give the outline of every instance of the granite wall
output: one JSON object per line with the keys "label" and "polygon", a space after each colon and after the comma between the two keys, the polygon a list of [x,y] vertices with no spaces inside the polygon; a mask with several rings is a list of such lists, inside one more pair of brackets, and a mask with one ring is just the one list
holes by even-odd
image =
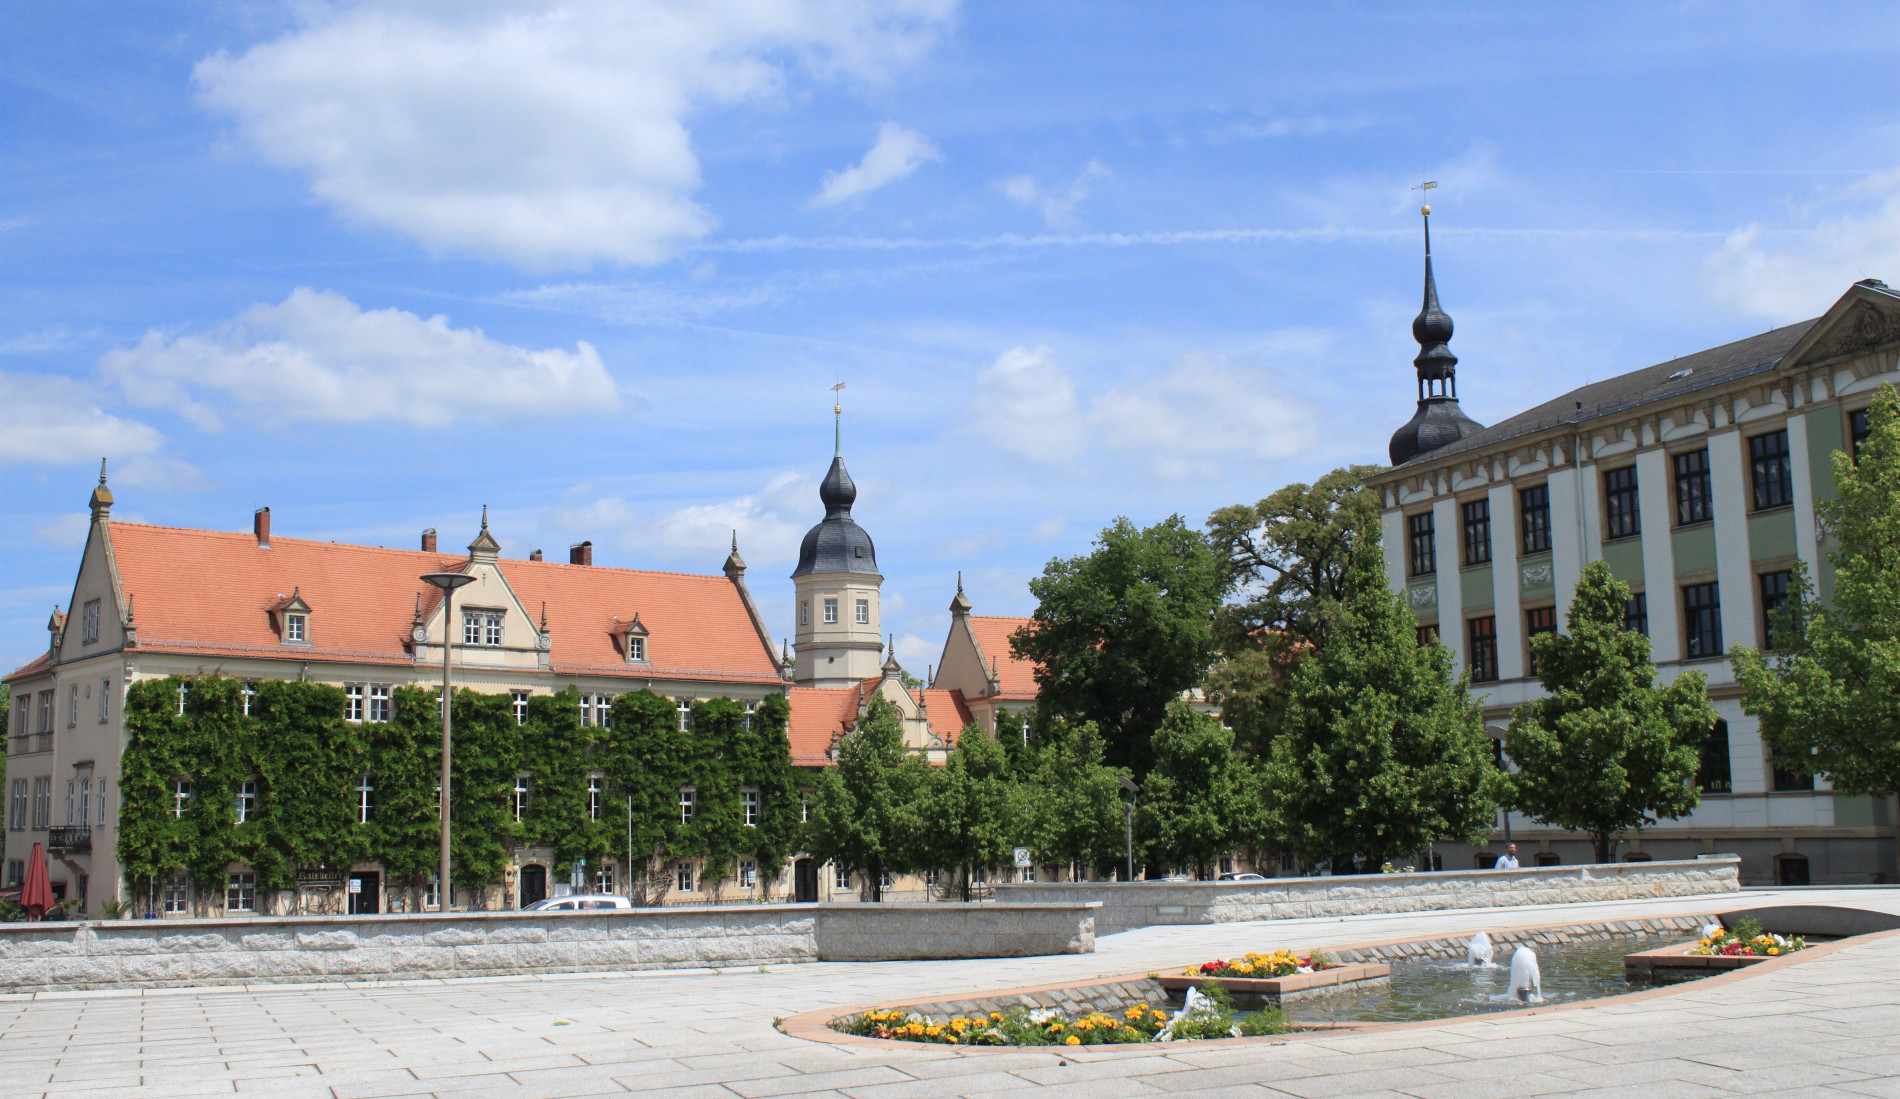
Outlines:
{"label": "granite wall", "polygon": [[574,913],[461,913],[421,915],[13,923],[0,925],[0,992],[97,988],[145,988],[236,984],[371,981],[696,967],[742,967],[793,962],[1008,956],[1093,951],[1094,905],[1067,901],[1055,904],[913,905],[760,905]]}
{"label": "granite wall", "polygon": [[1541,867],[1514,870],[1454,871],[1267,879],[1261,882],[1169,882],[1021,884],[995,886],[1000,901],[1023,903],[1101,902],[1095,930],[1098,935],[1161,924],[1190,924],[1605,901],[1739,892],[1738,860],[1731,858]]}

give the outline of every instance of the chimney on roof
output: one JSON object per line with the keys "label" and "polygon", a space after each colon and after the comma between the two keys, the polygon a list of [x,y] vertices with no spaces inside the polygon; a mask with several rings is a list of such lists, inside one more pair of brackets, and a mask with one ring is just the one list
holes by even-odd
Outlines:
{"label": "chimney on roof", "polygon": [[435,528],[426,528],[421,535],[421,551],[430,553],[437,552],[437,532]]}
{"label": "chimney on roof", "polygon": [[536,548],[530,554],[528,559],[531,561],[539,562],[544,560],[542,549]]}
{"label": "chimney on roof", "polygon": [[570,546],[569,564],[592,566],[592,544],[590,539]]}
{"label": "chimney on roof", "polygon": [[254,532],[257,544],[261,548],[270,548],[270,537],[271,509],[267,506],[257,509],[254,515]]}

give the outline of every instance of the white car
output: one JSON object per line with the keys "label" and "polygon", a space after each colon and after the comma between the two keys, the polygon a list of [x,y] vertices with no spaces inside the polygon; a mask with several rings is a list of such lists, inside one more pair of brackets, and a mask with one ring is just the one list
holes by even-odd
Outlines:
{"label": "white car", "polygon": [[1222,882],[1264,882],[1268,879],[1257,873],[1245,872],[1221,874],[1217,879]]}
{"label": "white car", "polygon": [[626,896],[595,894],[545,898],[526,906],[522,911],[537,912],[555,911],[560,912],[630,910],[634,907]]}

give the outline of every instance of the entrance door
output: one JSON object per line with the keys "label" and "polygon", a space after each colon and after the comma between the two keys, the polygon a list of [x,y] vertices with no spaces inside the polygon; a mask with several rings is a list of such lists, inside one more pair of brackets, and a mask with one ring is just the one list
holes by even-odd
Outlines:
{"label": "entrance door", "polygon": [[380,875],[376,872],[351,872],[349,880],[348,913],[353,915],[376,914],[380,912]]}
{"label": "entrance door", "polygon": [[818,878],[816,862],[812,859],[806,858],[795,861],[795,903],[816,903],[818,899]]}
{"label": "entrance door", "polygon": [[524,908],[545,898],[547,894],[547,871],[545,867],[535,864],[522,866],[519,878],[519,907]]}

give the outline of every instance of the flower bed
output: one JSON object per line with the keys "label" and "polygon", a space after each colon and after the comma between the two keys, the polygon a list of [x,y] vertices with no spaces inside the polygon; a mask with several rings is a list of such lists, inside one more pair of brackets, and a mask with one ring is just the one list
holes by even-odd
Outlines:
{"label": "flower bed", "polygon": [[1759,923],[1743,918],[1734,929],[1718,928],[1698,941],[1687,953],[1694,956],[1739,957],[1774,957],[1804,949],[1807,945],[1804,938],[1763,933]]}
{"label": "flower bed", "polygon": [[1197,1008],[1175,1013],[1141,1002],[1116,1013],[1096,1011],[1073,1017],[1055,1008],[990,1013],[986,1015],[953,1016],[941,1021],[903,1010],[872,1011],[832,1022],[832,1028],[847,1034],[934,1044],[997,1046],[1075,1046],[1221,1038],[1285,1033],[1293,1029],[1276,1008],[1236,1016],[1231,1001],[1217,995]]}
{"label": "flower bed", "polygon": [[1274,978],[1338,968],[1338,964],[1330,961],[1322,952],[1315,951],[1305,959],[1283,949],[1266,954],[1250,952],[1235,960],[1214,960],[1186,970],[1185,975],[1191,977],[1229,977],[1255,979]]}

